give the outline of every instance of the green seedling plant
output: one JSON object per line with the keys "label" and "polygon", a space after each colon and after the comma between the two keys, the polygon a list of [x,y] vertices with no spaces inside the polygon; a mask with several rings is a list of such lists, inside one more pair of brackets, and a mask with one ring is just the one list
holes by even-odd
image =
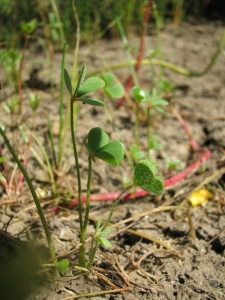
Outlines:
{"label": "green seedling plant", "polygon": [[170,173],[175,170],[178,170],[181,163],[181,160],[177,159],[175,160],[171,160],[169,157],[165,157],[164,160],[169,173]]}
{"label": "green seedling plant", "polygon": [[103,79],[95,77],[91,77],[84,81],[86,75],[87,69],[86,65],[84,65],[79,75],[79,78],[75,90],[73,90],[70,77],[66,69],[64,72],[65,83],[70,95],[70,109],[71,135],[75,160],[78,185],[78,204],[80,227],[80,241],[82,244],[79,249],[79,266],[86,268],[85,247],[84,241],[85,243],[86,232],[90,207],[91,180],[92,172],[92,163],[98,158],[112,165],[118,165],[122,160],[124,153],[123,145],[118,141],[109,142],[109,137],[100,127],[92,128],[89,132],[87,138],[84,142],[84,144],[89,154],[88,157],[88,167],[87,192],[86,207],[84,219],[82,214],[83,208],[81,196],[81,181],[77,149],[74,128],[74,118],[73,109],[74,103],[79,102],[96,106],[102,106],[105,104],[101,101],[93,98],[87,97],[87,94],[105,86],[105,82]]}
{"label": "green seedling plant", "polygon": [[[118,81],[113,74],[109,73],[103,73],[101,76],[101,78],[105,81],[105,85],[103,89],[104,93],[109,99],[113,100],[118,99],[124,96],[124,88],[122,84],[118,83]],[[115,126],[114,126],[112,118],[106,103],[106,100],[104,103],[105,112],[109,122],[112,126],[114,131],[115,131]]]}
{"label": "green seedling plant", "polygon": [[[87,265],[86,262],[85,251],[86,253],[85,244],[86,232],[90,208],[91,181],[92,175],[92,163],[97,161],[98,159],[115,166],[121,163],[124,156],[124,149],[123,144],[119,141],[110,141],[107,133],[99,127],[95,127],[90,130],[86,138],[83,142],[88,154],[88,172],[87,185],[86,206],[84,216],[82,215],[83,210],[81,188],[81,183],[79,161],[74,130],[73,104],[77,102],[98,106],[102,106],[105,104],[101,101],[93,98],[87,97],[88,93],[107,86],[110,88],[113,82],[111,76],[106,77],[106,85],[103,79],[95,77],[90,77],[84,82],[87,68],[85,64],[79,75],[78,81],[75,89],[72,88],[71,79],[66,69],[64,72],[65,84],[70,94],[71,130],[71,135],[74,153],[78,185],[78,204],[80,228],[80,241],[81,245],[79,249],[79,267],[84,268],[92,266],[96,251],[99,243],[104,247],[109,247],[112,243],[106,238],[112,230],[108,227],[116,206],[126,191],[135,186],[138,186],[157,195],[161,194],[163,190],[163,183],[161,177],[155,176],[156,170],[155,165],[148,161],[141,161],[136,167],[134,173],[133,183],[124,190],[118,197],[117,201],[115,201],[110,212],[109,216],[104,225],[100,229],[101,221],[97,222],[95,234],[92,240],[91,248],[89,254],[89,260]],[[107,92],[112,96],[112,92]]]}
{"label": "green seedling plant", "polygon": [[[135,98],[137,106],[137,111],[139,111],[139,104],[145,104],[145,106],[147,117],[147,123],[146,128],[147,126],[148,152],[148,159],[150,159],[150,149],[157,149],[161,146],[158,143],[156,138],[152,136],[150,129],[151,123],[150,125],[151,119],[151,111],[153,108],[156,112],[163,113],[165,112],[163,108],[164,106],[168,105],[168,101],[164,100],[161,95],[157,93],[156,89],[153,89],[151,95],[147,90],[143,90],[140,86],[134,86],[132,90],[133,96]],[[138,113],[136,113],[135,131],[136,143],[138,145],[139,145],[138,136]]]}

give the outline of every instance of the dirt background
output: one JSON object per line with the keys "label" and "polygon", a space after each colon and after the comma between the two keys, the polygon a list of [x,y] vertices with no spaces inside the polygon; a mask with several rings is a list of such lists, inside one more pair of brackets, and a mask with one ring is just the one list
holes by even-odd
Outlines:
{"label": "dirt background", "polygon": [[[166,178],[176,173],[169,174],[164,161],[165,156],[181,160],[180,171],[199,158],[200,153],[195,153],[191,150],[187,136],[170,107],[175,107],[187,122],[193,136],[202,147],[208,147],[212,153],[211,157],[202,164],[201,168],[192,173],[185,179],[166,189],[162,197],[147,196],[139,199],[122,201],[117,208],[112,220],[113,224],[157,207],[174,204],[178,206],[177,210],[149,214],[131,223],[125,223],[136,232],[130,232],[123,227],[112,232],[112,248],[108,250],[100,249],[96,255],[95,266],[104,269],[105,273],[94,268],[88,282],[72,269],[53,283],[50,277],[34,276],[40,258],[27,250],[25,241],[29,240],[42,258],[47,261],[48,255],[44,234],[28,189],[25,182],[19,195],[12,190],[9,197],[1,187],[0,226],[1,230],[0,241],[1,248],[0,253],[1,264],[0,285],[1,299],[67,299],[76,295],[113,289],[99,275],[104,274],[118,288],[129,288],[122,293],[113,293],[93,296],[92,299],[189,299],[200,300],[225,299],[224,265],[225,261],[225,224],[224,189],[225,181],[223,169],[225,165],[225,74],[224,70],[225,56],[220,54],[214,67],[203,77],[186,77],[164,68],[164,77],[177,86],[164,115],[154,115],[151,131],[158,136],[163,148],[152,153],[152,157],[157,163],[160,175]],[[32,113],[27,103],[30,91],[37,93],[41,100],[33,130],[44,146],[49,150],[49,141],[47,131],[47,116],[51,119],[56,137],[59,119],[58,114],[61,53],[55,54],[51,73],[45,54],[39,45],[31,43],[25,59],[23,78],[27,85],[24,91],[24,106],[22,115],[15,116],[13,123],[0,105],[0,121],[5,124],[7,136],[23,159],[26,147],[18,131],[18,125],[22,124],[29,135],[25,125],[32,130]],[[68,152],[65,157],[64,171],[57,181],[58,197],[53,197],[47,173],[37,162],[31,154],[27,166],[27,170],[32,178],[44,208],[52,234],[57,255],[68,258],[71,264],[77,265],[77,251],[73,250],[75,245],[79,242],[79,225],[76,206],[68,208],[67,204],[73,199],[76,192],[76,179],[72,151],[68,140]],[[177,28],[167,25],[161,33],[161,49],[164,54],[163,59],[184,68],[198,72],[202,71],[210,61],[222,35],[223,27],[218,23],[195,25],[186,23]],[[108,132],[111,139],[119,138],[127,148],[134,143],[133,129],[135,114],[127,102],[116,110],[114,101],[105,99],[114,123],[114,129],[107,119],[103,108],[95,108],[85,105],[80,108],[77,120],[77,138],[80,144],[92,127],[99,126]],[[81,45],[79,52],[79,64],[87,63],[89,73],[108,65],[112,65],[126,60],[124,49],[120,40],[107,41],[102,39],[91,45]],[[123,190],[123,178],[132,179],[132,170],[125,158],[123,163],[116,168],[99,161],[94,166],[92,193],[103,193]],[[210,184],[213,197],[202,205],[193,208],[189,206],[188,195],[203,182]],[[92,202],[88,237],[94,233],[94,220],[101,218],[106,219],[112,202]],[[0,103],[6,103],[13,94],[12,88],[6,84],[4,71],[1,67],[0,78],[2,89],[0,95]],[[149,52],[158,45],[154,29],[150,27],[145,38],[145,57],[149,57]],[[150,88],[151,73],[149,65],[141,66],[139,75],[140,85],[145,88]],[[81,146],[80,159],[83,191],[85,192],[87,173],[86,153]],[[145,152],[147,144],[146,124],[143,119],[139,130],[140,144]],[[124,84],[129,74],[128,67],[114,71],[119,80]],[[134,34],[129,37],[129,43],[134,49],[134,55],[138,48],[139,37]],[[66,57],[66,67],[70,73],[73,59],[72,51],[68,50]],[[133,268],[132,261],[137,262],[147,251],[150,255],[144,258],[139,269]],[[32,146],[42,156],[39,146],[33,141]],[[9,168],[14,168],[14,164],[7,153]],[[0,141],[4,152],[8,153],[1,137]],[[56,214],[52,213],[57,204],[61,207]],[[38,70],[35,76],[31,75],[34,68]],[[146,235],[142,238],[138,237],[138,232]],[[103,94],[96,95],[102,100]],[[15,177],[20,173],[15,169]],[[164,248],[158,241],[164,242]],[[67,96],[65,93],[65,110]]]}

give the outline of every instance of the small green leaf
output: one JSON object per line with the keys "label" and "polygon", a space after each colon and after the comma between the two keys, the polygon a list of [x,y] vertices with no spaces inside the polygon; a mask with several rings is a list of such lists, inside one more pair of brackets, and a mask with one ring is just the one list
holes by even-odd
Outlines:
{"label": "small green leaf", "polygon": [[116,98],[121,98],[124,94],[124,89],[122,85],[120,84],[116,84],[115,76],[113,74],[109,73],[105,73],[101,75],[101,77],[105,82],[105,86],[104,90],[105,92],[111,99]]}
{"label": "small green leaf", "polygon": [[110,164],[115,165],[119,165],[122,160],[124,156],[124,149],[123,144],[119,141],[112,141],[96,151],[95,154],[95,156],[104,161]]}
{"label": "small green leaf", "polygon": [[162,194],[164,190],[164,186],[162,178],[160,176],[156,176],[154,182],[152,184],[148,185],[146,190],[149,192],[158,196]]}
{"label": "small green leaf", "polygon": [[135,168],[134,175],[134,180],[133,180],[135,185],[140,187],[151,184],[155,179],[155,175],[156,169],[155,165],[151,162],[147,160],[143,160],[139,162]]}
{"label": "small green leaf", "polygon": [[86,63],[85,65],[84,63],[82,70],[80,72],[78,81],[74,94],[74,96],[78,97],[77,96],[77,94],[81,86],[82,85],[86,75],[87,69]]}
{"label": "small green leaf", "polygon": [[80,101],[84,104],[89,104],[95,106],[104,106],[104,102],[96,99],[88,98],[82,98],[78,100]]}
{"label": "small green leaf", "polygon": [[95,127],[90,130],[88,134],[88,145],[93,152],[95,156],[95,152],[100,148],[104,146],[109,142],[109,138],[108,134],[103,131],[100,127]]}
{"label": "small green leaf", "polygon": [[143,90],[138,86],[134,86],[132,89],[133,97],[134,95],[135,100],[140,101],[144,100],[145,98],[146,100],[146,92]]}
{"label": "small green leaf", "polygon": [[87,79],[79,89],[77,93],[76,92],[76,97],[78,98],[88,93],[96,90],[105,86],[105,81],[100,78],[96,77],[91,77]]}
{"label": "small green leaf", "polygon": [[72,96],[73,92],[72,91],[72,86],[71,82],[70,77],[66,69],[64,69],[64,80],[67,88],[71,96]]}
{"label": "small green leaf", "polygon": [[105,86],[108,87],[112,85],[114,83],[115,79],[114,75],[110,73],[105,73],[101,75],[101,77],[105,82]]}
{"label": "small green leaf", "polygon": [[104,89],[106,94],[112,99],[114,98],[118,99],[122,97],[124,94],[124,89],[122,85],[120,84],[115,84],[115,85],[108,87],[107,87]]}
{"label": "small green leaf", "polygon": [[27,23],[26,24],[23,20],[20,24],[21,25],[21,29],[22,29],[24,33],[29,34],[31,34],[36,27],[37,26],[37,22],[36,19],[33,19],[33,20]]}
{"label": "small green leaf", "polygon": [[138,164],[135,169],[134,173],[134,177],[133,181],[134,185],[135,185],[145,190],[154,194],[158,195],[162,194],[164,187],[162,179],[160,176],[155,176],[156,169],[155,165],[151,162],[147,160],[143,160],[138,163]]}
{"label": "small green leaf", "polygon": [[6,156],[0,156],[0,163],[4,162],[6,160]]}
{"label": "small green leaf", "polygon": [[112,229],[111,228],[107,228],[103,231],[100,232],[100,234],[99,232],[97,236],[100,237],[106,236],[110,234],[112,231]]}
{"label": "small green leaf", "polygon": [[68,267],[69,263],[70,262],[66,259],[63,259],[57,263],[57,269],[61,272],[63,273],[67,272]]}
{"label": "small green leaf", "polygon": [[104,248],[107,248],[111,247],[111,242],[107,239],[106,238],[97,236],[96,239]]}
{"label": "small green leaf", "polygon": [[98,231],[101,225],[102,219],[99,219],[96,224],[95,233],[95,235]]}
{"label": "small green leaf", "polygon": [[135,161],[138,161],[144,157],[144,152],[140,150],[138,146],[135,144],[134,144],[129,147],[132,157]]}

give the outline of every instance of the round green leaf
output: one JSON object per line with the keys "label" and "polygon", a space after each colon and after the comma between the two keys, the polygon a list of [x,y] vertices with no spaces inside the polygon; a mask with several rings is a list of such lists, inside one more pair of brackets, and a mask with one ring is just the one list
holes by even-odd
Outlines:
{"label": "round green leaf", "polygon": [[141,160],[137,165],[135,168],[133,181],[136,186],[142,187],[148,185],[150,185],[155,179],[155,175],[156,169],[155,165],[151,162],[147,160]]}
{"label": "round green leaf", "polygon": [[89,104],[95,106],[103,106],[104,104],[105,103],[101,101],[96,99],[88,98],[81,98],[80,101],[84,104]]}
{"label": "round green leaf", "polygon": [[111,142],[106,144],[106,145],[99,149],[95,152],[95,156],[104,161],[110,164],[114,165],[118,165],[122,160],[124,156],[124,149],[123,144],[119,141],[113,141]]}
{"label": "round green leaf", "polygon": [[105,88],[105,92],[110,98],[114,98],[118,99],[122,97],[124,94],[124,89],[122,85],[120,84],[116,84],[112,86],[110,86]]}
{"label": "round green leaf", "polygon": [[91,77],[87,79],[79,89],[77,93],[76,92],[76,97],[78,98],[88,93],[96,90],[105,86],[105,81],[100,78],[96,77]]}
{"label": "round green leaf", "polygon": [[108,134],[104,132],[101,128],[97,127],[90,129],[88,136],[88,144],[90,148],[93,152],[94,156],[97,150],[104,146],[109,142],[109,138]]}
{"label": "round green leaf", "polygon": [[152,193],[153,194],[157,195],[161,195],[162,194],[164,190],[164,186],[162,178],[160,176],[156,176],[154,182],[151,184],[147,186],[145,187],[147,188],[142,188],[145,190]]}
{"label": "round green leaf", "polygon": [[146,92],[143,90],[138,86],[134,86],[132,89],[132,91],[133,95],[136,100],[141,101],[145,99],[146,99]]}
{"label": "round green leaf", "polygon": [[107,87],[113,84],[115,80],[115,78],[113,74],[109,73],[105,73],[101,75],[101,77],[105,82],[105,86]]}
{"label": "round green leaf", "polygon": [[136,167],[134,173],[134,177],[133,181],[134,185],[135,185],[143,189],[156,195],[159,195],[163,193],[164,187],[162,179],[160,176],[155,176],[156,169],[155,165],[151,162],[147,160],[143,160],[139,162],[139,163]]}
{"label": "round green leaf", "polygon": [[63,259],[57,263],[57,268],[60,272],[64,273],[67,272],[68,264],[69,266],[69,261],[67,259]]}

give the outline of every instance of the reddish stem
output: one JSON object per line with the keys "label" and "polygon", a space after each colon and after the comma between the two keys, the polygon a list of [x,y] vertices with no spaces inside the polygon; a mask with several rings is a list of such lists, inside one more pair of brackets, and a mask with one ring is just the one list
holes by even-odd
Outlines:
{"label": "reddish stem", "polygon": [[[190,165],[184,170],[169,178],[164,180],[164,185],[165,187],[169,187],[174,185],[181,180],[185,178],[189,174],[197,169],[202,163],[204,161],[210,157],[211,156],[211,152],[207,149],[205,149],[205,151],[199,158],[199,159]],[[120,193],[121,192],[111,192],[113,193],[95,194],[91,195],[90,200],[93,201],[112,201],[116,199]],[[138,188],[135,193],[126,193],[122,199],[127,200],[142,197],[148,194],[149,193],[144,190]],[[75,199],[69,203],[68,207],[76,206],[78,203],[78,199],[76,196]],[[82,196],[82,202],[86,202],[86,196]]]}
{"label": "reddish stem", "polygon": [[[148,0],[148,2],[145,7],[144,10],[144,19],[142,33],[140,38],[139,49],[139,53],[136,59],[135,70],[136,74],[137,74],[140,68],[144,50],[144,40],[146,35],[148,22],[150,17],[151,8],[151,4],[152,0]],[[132,75],[130,75],[125,84],[125,91],[128,92],[132,86],[133,84],[133,79]],[[124,101],[125,97],[124,96],[120,99],[119,99],[116,106],[119,107],[121,106]]]}

